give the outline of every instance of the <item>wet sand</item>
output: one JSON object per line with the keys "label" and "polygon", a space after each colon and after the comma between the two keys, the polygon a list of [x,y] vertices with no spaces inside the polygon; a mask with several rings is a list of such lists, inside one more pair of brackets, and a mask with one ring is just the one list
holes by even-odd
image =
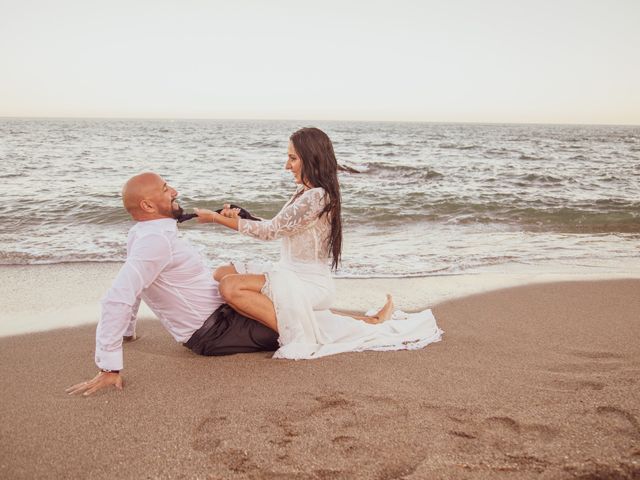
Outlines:
{"label": "wet sand", "polygon": [[[265,353],[213,358],[198,357],[174,342],[157,321],[149,319],[139,322],[140,340],[125,346],[125,391],[108,391],[89,398],[68,397],[63,388],[94,375],[93,353],[95,324],[0,338],[0,370],[4,383],[0,399],[0,478],[202,478],[293,479],[406,478],[639,478],[640,470],[640,279],[536,284],[489,292],[438,303],[433,310],[444,333],[443,341],[417,351],[353,353],[300,362],[273,360]],[[47,315],[63,306],[66,293],[53,283],[28,306],[32,316]],[[361,280],[360,288],[373,289],[371,281]]]}

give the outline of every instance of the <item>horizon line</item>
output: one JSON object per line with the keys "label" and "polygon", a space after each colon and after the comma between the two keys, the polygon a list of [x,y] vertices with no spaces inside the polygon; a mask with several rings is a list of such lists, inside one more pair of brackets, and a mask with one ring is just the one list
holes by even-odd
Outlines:
{"label": "horizon line", "polygon": [[568,123],[558,122],[519,122],[497,121],[445,121],[423,120],[376,120],[346,119],[313,119],[291,118],[243,118],[215,117],[125,117],[114,116],[112,117],[106,116],[10,116],[0,115],[0,119],[22,119],[45,120],[142,120],[169,121],[173,120],[186,121],[253,121],[257,122],[262,121],[271,122],[275,121],[300,122],[334,122],[357,123],[403,123],[426,124],[457,124],[480,125],[538,125],[561,126],[609,126],[632,127],[640,127],[640,124],[630,123],[578,123],[572,122]]}

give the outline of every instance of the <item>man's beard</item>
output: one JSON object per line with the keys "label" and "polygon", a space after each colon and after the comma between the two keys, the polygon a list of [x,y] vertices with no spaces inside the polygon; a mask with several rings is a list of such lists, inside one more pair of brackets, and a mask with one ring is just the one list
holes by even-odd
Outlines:
{"label": "man's beard", "polygon": [[[178,219],[184,214],[184,211],[182,207],[176,202],[177,208],[172,208],[171,213],[173,218],[177,220]],[[173,203],[172,201],[172,205],[173,207]]]}

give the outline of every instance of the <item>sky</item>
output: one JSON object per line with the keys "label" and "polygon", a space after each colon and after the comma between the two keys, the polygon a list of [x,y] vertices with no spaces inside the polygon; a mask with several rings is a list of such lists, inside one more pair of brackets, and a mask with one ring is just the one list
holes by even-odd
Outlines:
{"label": "sky", "polygon": [[201,118],[458,122],[640,124],[640,0],[388,0],[326,0],[313,2],[301,0],[126,0],[0,0],[0,117],[40,117]]}

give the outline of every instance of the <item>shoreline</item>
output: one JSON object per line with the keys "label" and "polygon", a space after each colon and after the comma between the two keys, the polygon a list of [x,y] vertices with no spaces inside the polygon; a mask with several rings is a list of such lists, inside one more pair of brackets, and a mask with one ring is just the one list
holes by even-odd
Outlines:
{"label": "shoreline", "polygon": [[[2,308],[0,312],[0,337],[23,334],[98,323],[100,312],[100,299],[107,292],[122,263],[108,262],[75,262],[73,263],[34,265],[1,265],[0,272],[6,285],[2,297]],[[601,271],[594,273],[592,269],[564,266],[560,268],[518,266],[518,270],[502,266],[476,273],[397,278],[336,278],[336,296],[334,308],[351,312],[362,312],[383,305],[386,293],[392,293],[396,308],[409,312],[430,308],[447,301],[513,287],[554,282],[640,279],[640,271],[620,272]],[[153,319],[156,315],[142,302],[139,313],[139,319]]]}

